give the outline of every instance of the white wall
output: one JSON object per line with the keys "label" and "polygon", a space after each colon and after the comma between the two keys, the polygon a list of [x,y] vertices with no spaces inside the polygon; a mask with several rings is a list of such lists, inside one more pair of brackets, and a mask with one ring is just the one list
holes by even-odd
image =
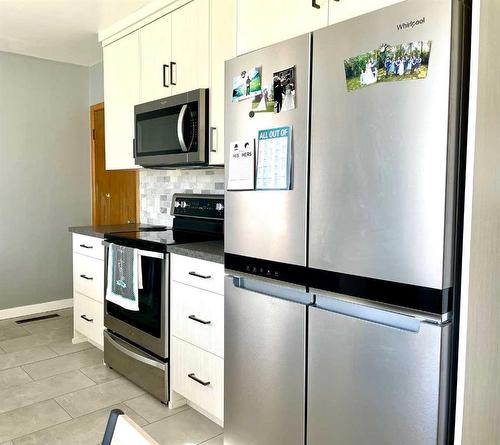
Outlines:
{"label": "white wall", "polygon": [[472,52],[471,96],[465,222],[464,253],[464,274],[461,309],[461,329],[459,355],[459,378],[457,394],[457,425],[456,444],[473,445],[491,445],[500,443],[500,255],[500,129],[498,121],[500,114],[500,60],[498,56],[500,41],[500,1],[478,0],[473,2],[474,12],[474,26]]}
{"label": "white wall", "polygon": [[34,304],[72,297],[71,237],[67,230],[70,225],[88,224],[90,220],[89,117],[88,67],[84,67],[0,52],[0,302],[0,309]]}

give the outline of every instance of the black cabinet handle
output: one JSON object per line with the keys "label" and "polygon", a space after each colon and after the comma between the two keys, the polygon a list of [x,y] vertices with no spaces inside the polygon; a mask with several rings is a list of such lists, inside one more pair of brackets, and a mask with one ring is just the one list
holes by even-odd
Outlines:
{"label": "black cabinet handle", "polygon": [[86,280],[93,280],[93,277],[89,277],[84,274],[81,274],[80,277]]}
{"label": "black cabinet handle", "polygon": [[169,87],[167,79],[167,70],[169,67],[169,65],[168,64],[164,64],[163,67],[163,86],[168,88]]}
{"label": "black cabinet handle", "polygon": [[86,315],[84,315],[79,316],[86,321],[92,323],[93,323],[94,320],[89,318],[88,319]]}
{"label": "black cabinet handle", "polygon": [[174,80],[174,75],[173,71],[174,69],[174,65],[176,68],[176,62],[171,61],[170,66],[170,85],[177,85],[177,74],[175,77],[175,83]]}
{"label": "black cabinet handle", "polygon": [[196,377],[195,373],[191,373],[187,376],[191,379],[204,386],[206,386],[210,385],[210,381],[206,382]]}
{"label": "black cabinet handle", "polygon": [[202,275],[197,273],[193,271],[189,272],[189,275],[194,276],[198,278],[206,279],[210,279],[212,277],[209,275]]}
{"label": "black cabinet handle", "polygon": [[94,246],[89,246],[84,244],[80,244],[80,247],[87,249],[92,249],[93,247]]}
{"label": "black cabinet handle", "polygon": [[192,320],[202,324],[205,325],[211,324],[211,321],[208,321],[202,320],[198,318],[194,315],[191,315],[187,317]]}
{"label": "black cabinet handle", "polygon": [[316,3],[316,0],[312,0],[312,7],[318,9],[322,8],[321,7],[320,5]]}

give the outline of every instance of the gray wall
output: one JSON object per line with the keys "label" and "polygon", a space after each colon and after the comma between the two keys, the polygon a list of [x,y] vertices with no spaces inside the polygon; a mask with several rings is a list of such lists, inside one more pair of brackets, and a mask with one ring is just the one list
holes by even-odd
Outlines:
{"label": "gray wall", "polygon": [[72,268],[71,237],[67,230],[68,226],[90,223],[89,116],[88,68],[0,52],[0,309],[40,303],[72,297]]}
{"label": "gray wall", "polygon": [[94,105],[99,103],[104,102],[104,83],[103,62],[99,63],[89,67],[89,104]]}
{"label": "gray wall", "polygon": [[478,49],[474,44],[475,55],[479,54],[478,61],[473,58],[473,73],[477,72],[477,95],[476,116],[472,115],[470,129],[475,127],[472,143],[474,158],[467,162],[473,169],[473,180],[470,225],[470,255],[469,266],[465,273],[469,275],[468,292],[466,345],[462,344],[466,351],[465,372],[465,406],[463,414],[463,445],[487,445],[500,444],[500,297],[500,134],[499,116],[500,112],[500,84],[499,80],[500,64],[499,54],[500,30],[498,23],[500,16],[500,1],[482,0],[474,3],[474,9],[477,13],[480,8]]}

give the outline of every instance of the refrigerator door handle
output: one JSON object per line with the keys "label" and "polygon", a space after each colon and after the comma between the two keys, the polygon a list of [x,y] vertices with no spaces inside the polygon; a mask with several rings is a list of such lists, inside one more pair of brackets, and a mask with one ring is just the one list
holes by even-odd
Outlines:
{"label": "refrigerator door handle", "polygon": [[403,314],[386,310],[340,300],[332,297],[328,297],[317,295],[316,302],[314,307],[339,314],[392,328],[415,333],[419,333],[422,320]]}
{"label": "refrigerator door handle", "polygon": [[312,302],[312,295],[302,290],[287,287],[283,284],[276,284],[261,280],[238,276],[229,275],[232,279],[234,287],[246,290],[259,294],[303,304],[308,304]]}

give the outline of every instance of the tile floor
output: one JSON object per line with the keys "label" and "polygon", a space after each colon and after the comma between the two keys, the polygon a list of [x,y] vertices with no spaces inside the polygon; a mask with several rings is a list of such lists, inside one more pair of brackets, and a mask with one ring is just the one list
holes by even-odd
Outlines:
{"label": "tile floor", "polygon": [[110,409],[120,408],[162,445],[185,445],[189,444],[222,445],[223,441],[221,428],[188,406],[171,410],[161,404],[138,387],[104,365],[102,352],[88,343],[73,345],[71,341],[73,330],[72,309],[56,311],[61,317],[19,325],[15,323],[16,319],[0,320],[0,445],[57,445],[61,444],[88,445],[100,445]]}

